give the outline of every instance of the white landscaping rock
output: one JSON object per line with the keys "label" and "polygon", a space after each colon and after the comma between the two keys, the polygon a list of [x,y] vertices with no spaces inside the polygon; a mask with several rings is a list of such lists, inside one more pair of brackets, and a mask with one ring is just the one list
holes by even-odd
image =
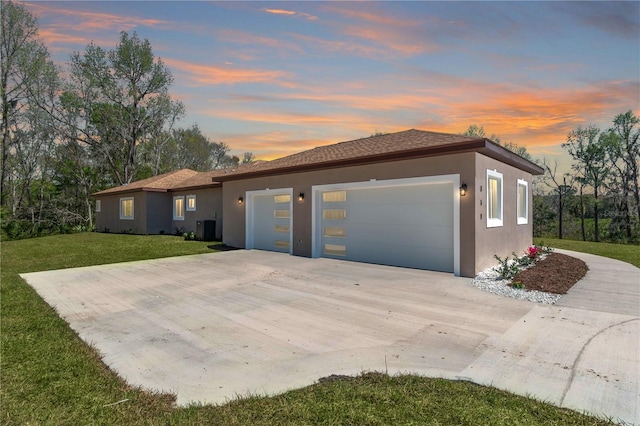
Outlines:
{"label": "white landscaping rock", "polygon": [[[480,289],[494,294],[538,303],[549,304],[554,304],[563,296],[558,294],[543,292],[535,290],[520,289],[511,287],[511,280],[504,280],[497,271],[497,266],[486,269],[479,273],[470,283]],[[547,256],[544,255],[540,257],[540,260]],[[527,268],[520,268],[522,270]]]}

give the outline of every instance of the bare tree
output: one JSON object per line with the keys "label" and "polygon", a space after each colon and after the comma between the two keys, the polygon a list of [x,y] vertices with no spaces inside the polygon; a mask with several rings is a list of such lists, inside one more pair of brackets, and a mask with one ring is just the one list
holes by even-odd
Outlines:
{"label": "bare tree", "polygon": [[567,137],[567,142],[562,144],[573,158],[576,162],[571,166],[578,174],[578,181],[583,185],[587,185],[593,188],[595,201],[594,208],[594,238],[597,243],[599,240],[599,230],[598,226],[599,212],[599,192],[603,185],[612,167],[607,158],[605,140],[601,136],[600,129],[594,126],[589,126],[585,128],[578,127],[576,130],[570,132]]}
{"label": "bare tree", "polygon": [[158,137],[159,129],[171,126],[183,112],[182,104],[171,100],[168,91],[173,79],[170,71],[160,59],[155,58],[148,40],[141,40],[134,32],[132,36],[122,31],[119,43],[114,50],[106,51],[93,44],[88,45],[83,55],[77,52],[71,56],[70,78],[67,90],[61,98],[62,113],[57,116],[66,129],[67,136],[76,135],[78,142],[88,144],[93,154],[107,163],[117,184],[129,183],[134,179],[139,161],[137,148],[154,136]]}
{"label": "bare tree", "polygon": [[[553,192],[557,195],[558,236],[559,239],[563,239],[563,222],[564,210],[569,196],[575,194],[574,182],[575,178],[567,173],[563,174],[562,176],[558,176],[557,169],[558,165],[556,160],[552,167],[545,161],[543,161],[543,166],[547,179],[544,180],[545,184],[550,187]],[[582,215],[582,225],[583,239],[585,238],[584,225],[584,212]]]}
{"label": "bare tree", "polygon": [[628,187],[633,194],[639,219],[640,217],[640,193],[639,180],[640,158],[640,118],[636,116],[630,110],[625,113],[617,115],[614,120],[614,126],[610,131],[617,135],[617,140],[620,157],[624,161],[625,167],[625,171],[624,175]]}
{"label": "bare tree", "polygon": [[242,159],[241,164],[246,164],[255,162],[256,160],[253,153],[251,152],[245,152]]}
{"label": "bare tree", "polygon": [[0,94],[1,110],[0,131],[2,138],[0,161],[0,205],[7,206],[7,192],[5,186],[9,175],[13,173],[10,169],[10,158],[16,151],[17,144],[29,141],[31,129],[36,112],[29,107],[31,94],[38,92],[42,87],[37,90],[29,86],[42,85],[50,82],[51,77],[45,74],[55,71],[49,58],[48,51],[44,45],[38,38],[38,28],[36,20],[24,6],[8,1],[3,1],[0,10],[1,23],[0,36]]}

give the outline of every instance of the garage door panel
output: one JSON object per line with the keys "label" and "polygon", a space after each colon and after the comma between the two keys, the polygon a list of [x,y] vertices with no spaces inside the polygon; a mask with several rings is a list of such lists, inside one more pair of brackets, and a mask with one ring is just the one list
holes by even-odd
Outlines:
{"label": "garage door panel", "polygon": [[451,185],[445,184],[430,184],[426,185],[400,186],[394,186],[378,188],[354,189],[347,191],[347,203],[355,202],[359,204],[380,204],[415,203],[419,204],[424,197],[428,196],[429,200],[433,202],[448,202],[451,197]]}
{"label": "garage door panel", "polygon": [[434,270],[438,271],[449,272],[453,271],[453,259],[448,255],[446,251],[435,248],[419,247],[408,249],[407,245],[399,244],[387,244],[383,243],[375,245],[360,243],[348,245],[346,256],[332,256],[335,258],[362,262],[405,267]]}
{"label": "garage door panel", "polygon": [[403,245],[417,247],[415,246],[436,245],[445,249],[453,248],[453,240],[449,237],[453,235],[453,229],[436,226],[430,226],[426,225],[418,226],[413,226],[398,224],[378,224],[372,232],[371,226],[360,224],[347,226],[345,240],[348,243],[384,244],[390,241],[400,241]]}
{"label": "garage door panel", "polygon": [[416,226],[424,224],[432,224],[453,226],[453,208],[451,204],[435,203],[410,204],[406,203],[405,204],[387,205],[376,205],[350,204],[347,212],[346,223],[350,224],[364,224],[371,225],[390,222],[406,224],[410,226]]}
{"label": "garage door panel", "polygon": [[[369,188],[351,188],[346,190],[346,200],[338,202],[321,202],[320,209],[344,209],[346,216],[341,220],[326,220],[334,215],[322,214],[321,227],[319,234],[323,247],[320,252],[322,256],[365,262],[433,270],[453,272],[454,228],[453,185],[449,183],[435,183],[412,185],[396,185],[392,182],[386,181],[389,186]],[[340,235],[340,228],[344,229],[344,233]]]}
{"label": "garage door panel", "polygon": [[252,198],[253,230],[253,248],[257,249],[290,253],[291,229],[291,211],[290,202],[282,202],[286,197],[287,193],[272,193],[274,194],[255,195]]}

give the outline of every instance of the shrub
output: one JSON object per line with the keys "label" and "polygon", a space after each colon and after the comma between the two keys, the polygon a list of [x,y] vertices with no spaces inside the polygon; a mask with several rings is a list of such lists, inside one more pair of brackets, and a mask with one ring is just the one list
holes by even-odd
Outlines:
{"label": "shrub", "polygon": [[503,259],[496,255],[493,256],[498,260],[499,266],[495,269],[501,276],[504,279],[510,280],[516,275],[519,270],[518,264],[516,260],[511,260],[508,256]]}
{"label": "shrub", "polygon": [[[519,272],[521,268],[526,268],[534,265],[540,258],[544,254],[549,254],[553,249],[549,247],[532,245],[525,250],[524,255],[519,256],[514,252],[512,252],[513,258],[511,260],[508,256],[503,259],[496,255],[493,256],[498,261],[499,265],[493,269],[499,273],[502,278],[506,280],[512,280],[515,275]],[[510,285],[515,288],[524,288],[521,283],[515,283]],[[516,284],[519,284],[523,287],[516,286]]]}
{"label": "shrub", "polygon": [[518,257],[514,251],[512,254],[513,255],[515,260],[518,264],[518,265],[522,267],[526,267],[530,266],[534,264],[537,258],[533,258],[528,255]]}
{"label": "shrub", "polygon": [[528,258],[534,261],[537,260],[542,253],[542,249],[541,248],[534,245],[533,245],[529,247],[528,248],[525,252]]}
{"label": "shrub", "polygon": [[516,281],[512,283],[509,285],[513,288],[520,289],[524,289],[525,287],[523,283],[518,281]]}
{"label": "shrub", "polygon": [[86,224],[79,224],[71,227],[70,231],[73,233],[84,232],[93,232],[96,230],[95,226]]}

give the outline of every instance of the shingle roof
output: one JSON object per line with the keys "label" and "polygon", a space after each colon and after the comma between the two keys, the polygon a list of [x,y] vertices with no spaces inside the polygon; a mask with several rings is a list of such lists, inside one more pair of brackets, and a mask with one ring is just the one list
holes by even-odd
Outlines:
{"label": "shingle roof", "polygon": [[390,161],[396,159],[470,151],[476,151],[536,174],[541,174],[543,170],[538,166],[487,139],[452,134],[410,129],[410,130],[358,139],[319,147],[270,161],[259,161],[230,168],[198,173],[187,168],[96,193],[96,195],[124,192],[132,192],[132,190],[163,191],[213,186],[225,181],[237,179],[320,168],[352,165],[358,163]]}
{"label": "shingle roof", "polygon": [[220,184],[215,178],[226,174],[233,170],[238,170],[242,171],[259,166],[266,161],[259,160],[252,163],[244,164],[231,169],[219,169],[203,172],[197,172],[190,169],[182,169],[170,172],[127,184],[94,193],[93,195],[104,195],[142,191],[146,191],[165,192],[173,190],[181,190],[219,186]]}
{"label": "shingle roof", "polygon": [[262,174],[290,169],[297,169],[309,167],[317,168],[322,166],[355,160],[363,160],[380,158],[381,162],[386,157],[401,153],[409,153],[451,146],[461,148],[461,145],[476,142],[484,144],[485,139],[460,135],[410,129],[410,130],[358,139],[319,147],[260,164],[254,167],[229,171],[217,177],[222,180],[228,180],[245,175]]}
{"label": "shingle roof", "polygon": [[543,173],[543,168],[517,155],[489,139],[452,134],[411,129],[394,133],[374,136],[318,147],[292,155],[242,169],[229,170],[215,178],[222,182],[231,180],[333,167],[341,167],[360,164],[391,161],[401,159],[431,156],[472,151],[478,152],[529,172],[536,175]]}
{"label": "shingle roof", "polygon": [[[92,195],[107,195],[113,193],[140,191],[165,191],[179,187],[184,181],[195,176],[199,173],[190,169],[182,169],[155,176],[128,184],[101,191]],[[208,183],[212,183],[210,179]]]}

